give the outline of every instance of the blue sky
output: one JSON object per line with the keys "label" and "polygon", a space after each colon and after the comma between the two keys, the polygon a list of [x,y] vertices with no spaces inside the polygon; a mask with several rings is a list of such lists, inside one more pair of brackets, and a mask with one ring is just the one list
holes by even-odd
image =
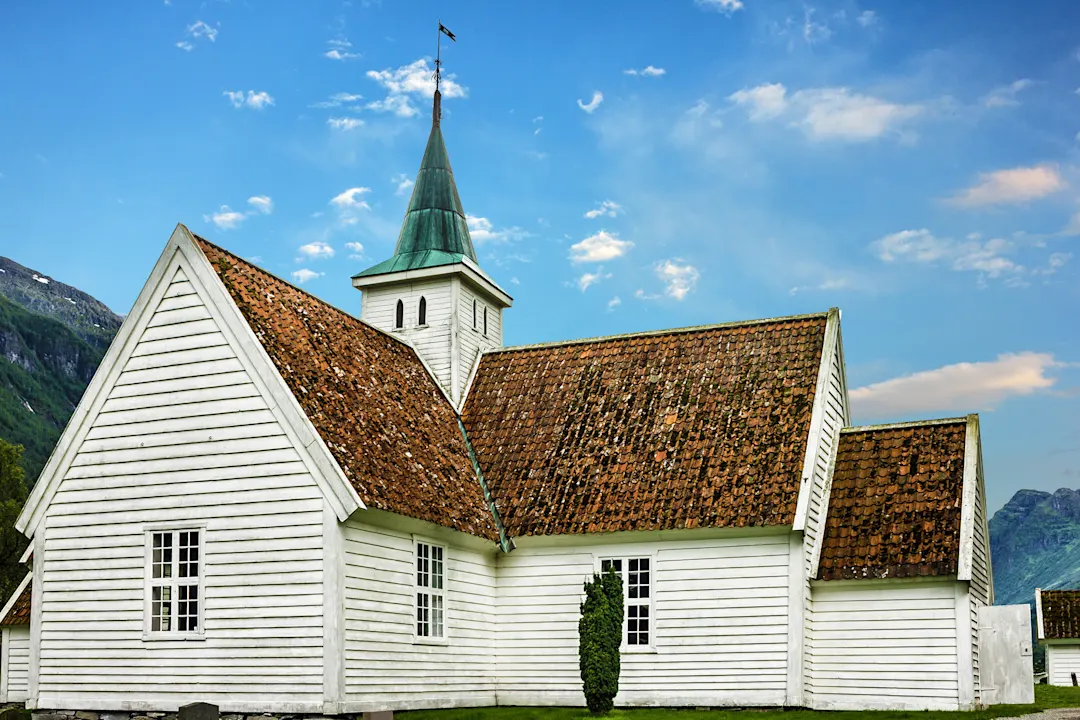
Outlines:
{"label": "blue sky", "polygon": [[1021,488],[1080,487],[1080,4],[1072,2],[985,3],[720,0],[568,3],[148,0],[106,3],[8,1],[0,6],[0,65],[6,69],[0,101],[0,253],[97,296],[120,314],[129,309],[176,222],[357,315],[360,299],[348,276],[390,255],[430,125],[430,74],[437,17],[458,35],[458,43],[445,43],[444,133],[482,266],[516,298],[504,325],[508,345],[842,308],[847,370],[857,424],[981,412],[987,484],[992,510]]}

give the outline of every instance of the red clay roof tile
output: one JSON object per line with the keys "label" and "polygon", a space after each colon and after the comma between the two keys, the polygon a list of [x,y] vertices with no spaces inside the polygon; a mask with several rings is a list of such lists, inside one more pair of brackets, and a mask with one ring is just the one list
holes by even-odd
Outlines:
{"label": "red clay roof tile", "polygon": [[1069,639],[1080,638],[1080,590],[1041,590],[1040,594],[1041,600],[1043,635],[1044,639]]}
{"label": "red clay roof tile", "polygon": [[472,464],[453,409],[412,348],[197,236],[196,240],[302,408],[364,503],[369,507],[424,520],[492,540],[499,538]]}
{"label": "red clay roof tile", "polygon": [[786,525],[793,523],[828,315],[819,315],[502,350],[483,355],[461,415],[505,527],[514,536],[684,528]]}
{"label": "red clay roof tile", "polygon": [[24,626],[30,624],[30,620],[32,601],[32,582],[28,582],[19,596],[4,618],[0,619],[0,626]]}
{"label": "red clay roof tile", "polygon": [[951,422],[934,421],[890,427],[845,429],[840,435],[818,574],[824,580],[956,575],[958,570],[966,431],[966,420]]}

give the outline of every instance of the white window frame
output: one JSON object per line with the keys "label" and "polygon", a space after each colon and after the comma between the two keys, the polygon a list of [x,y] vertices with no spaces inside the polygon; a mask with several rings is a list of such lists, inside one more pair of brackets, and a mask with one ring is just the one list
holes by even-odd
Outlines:
{"label": "white window frame", "polygon": [[[656,562],[653,554],[644,552],[638,553],[628,552],[624,554],[609,554],[595,557],[595,572],[603,574],[603,562],[608,561],[620,561],[623,569],[618,572],[621,576],[623,588],[624,618],[622,628],[622,636],[621,651],[625,653],[655,653],[657,626],[655,601],[657,582]],[[646,602],[639,598],[632,601],[628,596],[629,560],[649,560],[649,596]],[[636,644],[631,646],[628,642],[628,631],[629,609],[630,604],[648,607],[649,632],[649,642],[645,645]]]}
{"label": "white window frame", "polygon": [[[174,641],[205,641],[205,583],[207,535],[205,523],[168,523],[144,526],[144,544],[145,548],[144,563],[144,618],[143,641],[163,640]],[[194,531],[199,533],[199,548],[197,586],[198,604],[197,631],[181,631],[174,629],[167,631],[152,631],[152,616],[153,588],[155,584],[160,585],[162,581],[153,579],[153,534],[169,532],[177,538],[179,533]],[[176,588],[180,583],[175,570],[179,561],[178,547],[174,541],[172,562],[174,570],[171,585]],[[172,621],[170,625],[175,629],[178,597],[174,597],[171,601],[170,613]],[[186,586],[191,582],[184,582]]]}
{"label": "white window frame", "polygon": [[[448,550],[445,544],[420,536],[413,536],[412,568],[413,610],[411,622],[414,644],[445,645],[449,643],[448,620]],[[420,635],[419,628],[420,594],[426,595],[429,599],[428,608],[430,614],[432,607],[430,598],[439,597],[441,604],[441,635]],[[429,550],[434,549],[441,551],[441,588],[433,588],[430,583],[433,568],[430,553],[428,557],[428,585],[424,586],[420,584],[418,561],[420,558],[421,546],[426,546]],[[429,615],[429,625],[433,621]]]}

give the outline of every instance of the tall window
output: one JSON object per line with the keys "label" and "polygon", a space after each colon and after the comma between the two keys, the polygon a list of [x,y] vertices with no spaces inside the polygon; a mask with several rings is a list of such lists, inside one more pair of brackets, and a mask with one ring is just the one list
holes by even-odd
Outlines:
{"label": "tall window", "polygon": [[625,614],[624,641],[627,646],[636,647],[650,647],[652,636],[652,578],[650,558],[602,559],[601,568],[604,573],[611,567],[622,577],[624,590]]}
{"label": "tall window", "polygon": [[488,315],[486,305],[483,310],[483,333],[485,337],[488,331],[488,327],[487,318]]}
{"label": "tall window", "polygon": [[422,326],[427,324],[426,321],[426,297],[421,297],[419,302],[418,319],[418,325]]}
{"label": "tall window", "polygon": [[149,593],[149,630],[155,633],[197,633],[200,629],[200,539],[201,531],[196,529],[153,531],[149,533],[149,560],[150,564]]}
{"label": "tall window", "polygon": [[399,329],[403,328],[404,322],[404,308],[403,301],[399,299],[396,304],[395,321],[395,329]]}
{"label": "tall window", "polygon": [[440,546],[416,542],[416,636],[423,638],[444,638],[444,548]]}
{"label": "tall window", "polygon": [[477,301],[474,299],[472,303],[472,326],[474,330],[477,329]]}

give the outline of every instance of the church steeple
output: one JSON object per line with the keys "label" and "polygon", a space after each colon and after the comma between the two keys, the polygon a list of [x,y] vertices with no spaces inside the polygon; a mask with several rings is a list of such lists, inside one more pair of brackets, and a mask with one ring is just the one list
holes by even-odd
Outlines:
{"label": "church steeple", "polygon": [[365,277],[392,272],[434,267],[462,262],[463,256],[476,263],[476,257],[462,205],[454,179],[441,129],[441,93],[437,89],[434,94],[432,127],[393,256],[389,259],[366,270],[353,277]]}

